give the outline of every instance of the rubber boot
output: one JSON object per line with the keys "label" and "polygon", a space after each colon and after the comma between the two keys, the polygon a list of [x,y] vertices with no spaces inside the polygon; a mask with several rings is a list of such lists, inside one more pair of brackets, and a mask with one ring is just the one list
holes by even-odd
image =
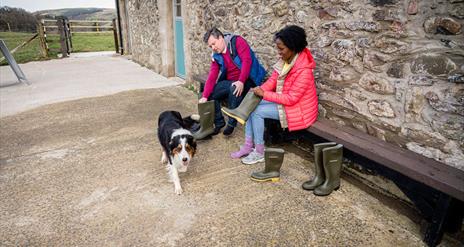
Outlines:
{"label": "rubber boot", "polygon": [[305,182],[302,184],[302,188],[306,190],[314,190],[315,188],[323,183],[325,179],[325,175],[323,167],[323,160],[322,151],[324,148],[333,146],[338,145],[334,142],[328,142],[326,143],[319,143],[314,145],[314,159],[315,171],[315,175],[313,179]]}
{"label": "rubber boot", "polygon": [[314,194],[320,196],[326,196],[330,194],[333,190],[337,190],[340,185],[340,178],[343,156],[343,145],[339,144],[338,145],[331,147],[324,148],[322,151],[323,159],[323,165],[326,178],[324,183],[318,187],[314,189]]}
{"label": "rubber boot", "polygon": [[255,181],[262,182],[268,181],[277,182],[280,180],[280,169],[282,165],[284,156],[284,150],[279,148],[265,148],[265,166],[264,171],[258,172],[253,172],[251,175],[251,179]]}
{"label": "rubber boot", "polygon": [[254,110],[257,107],[261,100],[261,97],[257,96],[251,91],[249,91],[243,99],[241,103],[237,108],[233,109],[222,107],[221,110],[223,113],[235,119],[240,123],[244,125],[247,120],[249,116]]}
{"label": "rubber boot", "polygon": [[214,101],[206,101],[208,102],[200,103],[198,105],[198,112],[200,116],[200,129],[196,132],[193,133],[194,138],[198,140],[200,140],[210,136],[214,131]]}

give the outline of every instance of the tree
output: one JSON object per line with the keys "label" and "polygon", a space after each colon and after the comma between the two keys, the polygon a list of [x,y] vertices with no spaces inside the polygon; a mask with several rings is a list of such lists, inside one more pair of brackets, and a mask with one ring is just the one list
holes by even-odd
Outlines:
{"label": "tree", "polygon": [[21,8],[14,8],[6,6],[2,6],[4,7],[0,7],[0,31],[8,31],[31,32],[36,32],[37,19],[34,15]]}

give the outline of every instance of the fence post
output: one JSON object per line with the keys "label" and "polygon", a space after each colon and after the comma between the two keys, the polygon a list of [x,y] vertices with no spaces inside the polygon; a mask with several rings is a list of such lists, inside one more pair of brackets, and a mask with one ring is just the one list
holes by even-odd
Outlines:
{"label": "fence post", "polygon": [[67,52],[69,55],[72,51],[72,43],[70,34],[69,29],[69,21],[66,17],[64,20],[63,18],[63,24],[65,36]]}
{"label": "fence post", "polygon": [[113,34],[114,38],[115,48],[116,53],[119,53],[119,45],[117,32],[116,23],[116,19],[113,19],[112,22],[112,26]]}
{"label": "fence post", "polygon": [[46,58],[48,58],[49,54],[48,53],[48,46],[46,40],[46,36],[43,23],[44,23],[43,19],[39,21],[37,25],[37,29],[39,36],[39,42],[41,50],[42,56]]}
{"label": "fence post", "polygon": [[62,58],[64,58],[68,56],[67,45],[66,39],[64,19],[61,18],[57,20],[58,31],[60,34],[60,42],[61,48]]}
{"label": "fence post", "polygon": [[72,34],[71,27],[71,23],[68,19],[67,24],[67,28],[69,41],[71,52],[72,52],[73,45],[72,44]]}

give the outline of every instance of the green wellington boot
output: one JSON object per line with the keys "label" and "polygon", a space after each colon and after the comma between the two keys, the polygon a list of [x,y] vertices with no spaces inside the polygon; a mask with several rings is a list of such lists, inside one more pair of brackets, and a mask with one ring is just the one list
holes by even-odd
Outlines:
{"label": "green wellington boot", "polygon": [[338,145],[331,147],[324,148],[322,151],[323,159],[323,165],[326,178],[325,182],[320,186],[315,188],[313,192],[316,195],[321,196],[325,196],[330,194],[333,190],[337,190],[340,185],[340,178],[343,156],[343,144],[338,144]]}
{"label": "green wellington boot", "polygon": [[249,91],[243,99],[241,103],[237,108],[233,109],[223,107],[222,106],[221,111],[230,117],[234,118],[235,119],[240,123],[244,125],[247,120],[249,116],[254,110],[257,106],[261,100],[261,97],[257,96],[251,91]]}
{"label": "green wellington boot", "polygon": [[325,176],[323,166],[322,150],[327,147],[338,145],[334,142],[328,142],[326,143],[319,143],[314,145],[314,159],[315,171],[315,175],[313,179],[305,182],[302,184],[302,188],[306,190],[314,190],[315,188],[323,183],[325,179]]}
{"label": "green wellington boot", "polygon": [[262,182],[268,181],[277,182],[280,180],[280,168],[281,168],[284,156],[284,150],[279,148],[266,148],[265,151],[265,166],[264,171],[258,172],[253,172],[251,175],[251,179],[255,181]]}
{"label": "green wellington boot", "polygon": [[206,101],[208,102],[200,103],[198,105],[198,113],[200,116],[200,128],[197,132],[193,133],[194,138],[198,140],[200,140],[205,138],[211,135],[214,131],[214,101]]}

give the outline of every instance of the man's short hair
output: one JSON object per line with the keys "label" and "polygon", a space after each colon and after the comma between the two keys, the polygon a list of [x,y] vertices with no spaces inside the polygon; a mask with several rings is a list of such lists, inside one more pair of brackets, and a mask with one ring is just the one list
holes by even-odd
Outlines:
{"label": "man's short hair", "polygon": [[278,38],[279,39],[291,50],[297,53],[301,52],[308,44],[306,40],[307,36],[305,31],[304,29],[300,27],[295,25],[290,25],[292,26],[287,26],[282,29],[276,33],[274,37],[275,42]]}
{"label": "man's short hair", "polygon": [[215,27],[213,27],[204,34],[203,41],[207,44],[210,37],[211,36],[215,37],[216,39],[220,37],[224,37],[223,33],[218,29]]}

